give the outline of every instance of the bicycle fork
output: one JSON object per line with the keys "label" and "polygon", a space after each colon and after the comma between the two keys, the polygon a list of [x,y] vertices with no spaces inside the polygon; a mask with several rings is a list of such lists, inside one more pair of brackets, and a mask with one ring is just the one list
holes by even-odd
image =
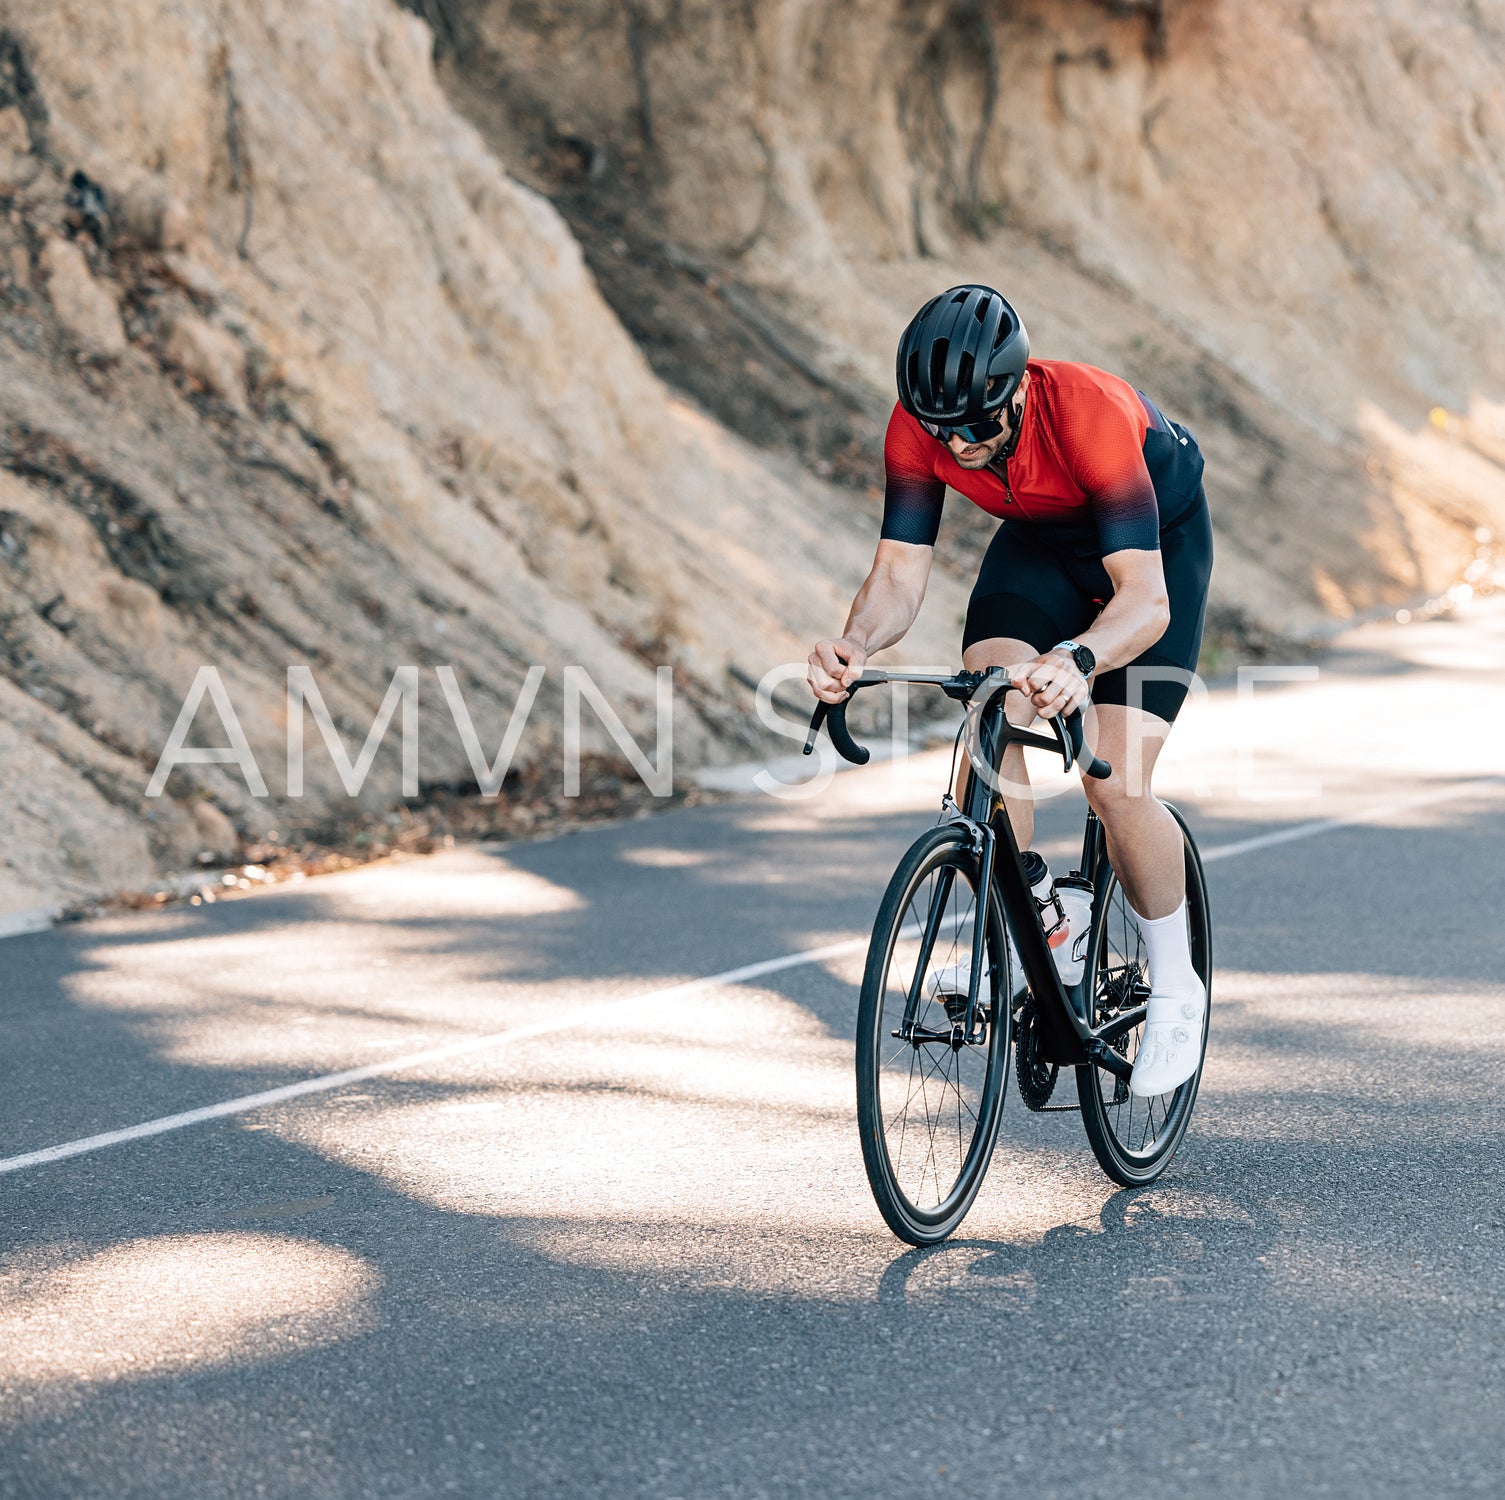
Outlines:
{"label": "bicycle fork", "polygon": [[914,974],[908,991],[901,1026],[893,1035],[910,1043],[948,1042],[954,1045],[980,1045],[986,1034],[979,1014],[979,998],[986,955],[987,929],[996,844],[994,829],[958,814],[957,818],[968,830],[971,849],[979,859],[979,875],[971,935],[967,1007],[963,1020],[943,1032],[916,1023],[930,960],[955,880],[955,867],[947,865],[941,869],[926,918]]}

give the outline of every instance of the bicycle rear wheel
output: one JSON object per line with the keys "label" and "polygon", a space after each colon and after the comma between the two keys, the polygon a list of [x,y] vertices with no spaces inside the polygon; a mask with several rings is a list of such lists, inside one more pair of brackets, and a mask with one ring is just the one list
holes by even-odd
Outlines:
{"label": "bicycle rear wheel", "polygon": [[[891,880],[874,925],[859,1005],[857,1043],[857,1107],[863,1158],[872,1193],[886,1223],[898,1237],[916,1246],[937,1243],[955,1230],[978,1194],[995,1142],[1006,1083],[1011,1017],[1007,943],[996,901],[989,902],[985,949],[988,960],[975,1011],[981,1034],[965,1038],[966,984],[936,987],[935,981],[957,965],[968,975],[977,905],[979,870],[963,829],[951,824],[929,831],[907,852]],[[909,1039],[902,1034],[910,993],[917,995]]]}
{"label": "bicycle rear wheel", "polygon": [[[1075,1070],[1084,1126],[1098,1163],[1112,1180],[1129,1187],[1151,1183],[1165,1170],[1185,1134],[1197,1095],[1205,1056],[1211,1013],[1211,925],[1205,881],[1196,847],[1180,813],[1170,808],[1183,833],[1190,946],[1193,964],[1207,989],[1197,1073],[1171,1093],[1144,1099],[1129,1093],[1126,1079],[1090,1063]],[[1095,901],[1085,991],[1093,999],[1093,1026],[1113,1025],[1105,1039],[1132,1063],[1142,1040],[1149,979],[1141,936],[1127,900],[1104,850],[1094,871]]]}

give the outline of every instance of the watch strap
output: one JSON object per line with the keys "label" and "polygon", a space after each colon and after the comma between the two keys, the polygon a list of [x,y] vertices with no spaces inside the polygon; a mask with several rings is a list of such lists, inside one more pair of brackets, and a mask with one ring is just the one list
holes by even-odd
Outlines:
{"label": "watch strap", "polygon": [[1084,678],[1090,676],[1096,665],[1095,655],[1090,649],[1073,641],[1068,640],[1057,643],[1052,649],[1064,651],[1069,655]]}

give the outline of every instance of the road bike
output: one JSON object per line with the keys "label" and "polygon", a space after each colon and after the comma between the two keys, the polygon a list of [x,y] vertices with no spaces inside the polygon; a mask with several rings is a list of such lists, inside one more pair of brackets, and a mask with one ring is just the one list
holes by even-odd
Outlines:
{"label": "road bike", "polygon": [[[956,1230],[978,1194],[998,1136],[1012,1052],[1020,1096],[1030,1111],[1079,1110],[1096,1160],[1113,1182],[1132,1187],[1151,1183],[1163,1173],[1185,1134],[1198,1092],[1211,1014],[1211,931],[1207,892],[1196,844],[1179,811],[1170,808],[1183,833],[1191,956],[1207,992],[1197,1072],[1173,1092],[1148,1099],[1130,1093],[1128,1083],[1144,1029],[1150,985],[1140,932],[1111,865],[1100,821],[1088,811],[1077,875],[1092,882],[1092,920],[1084,941],[1081,979],[1064,985],[999,790],[1002,753],[1011,744],[1058,751],[1067,771],[1077,762],[1088,776],[1106,779],[1112,769],[1084,746],[1082,713],[1048,719],[1054,739],[1011,725],[1004,713],[1008,673],[996,668],[950,675],[868,671],[850,691],[891,683],[934,685],[966,708],[958,738],[972,765],[960,807],[946,791],[940,821],[918,838],[899,862],[875,918],[861,990],[856,1051],[858,1119],[865,1170],[878,1208],[895,1235],[914,1245],[936,1244]],[[819,704],[811,720],[807,755],[824,723],[837,753],[859,766],[870,759],[845,722],[849,699],[838,705]],[[1051,1103],[1061,1068],[1074,1068],[1077,1104]]]}

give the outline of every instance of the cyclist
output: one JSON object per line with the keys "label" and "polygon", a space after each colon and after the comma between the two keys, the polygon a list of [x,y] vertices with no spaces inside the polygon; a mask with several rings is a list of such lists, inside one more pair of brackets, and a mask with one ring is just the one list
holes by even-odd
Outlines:
{"label": "cyclist", "polygon": [[[1144,939],[1153,993],[1130,1087],[1144,1097],[1170,1092],[1197,1071],[1205,991],[1192,965],[1186,916],[1182,835],[1172,816],[1150,791],[1155,762],[1185,698],[1198,661],[1212,560],[1212,531],[1202,478],[1203,458],[1192,435],[1124,380],[1086,364],[1030,359],[1027,334],[1014,308],[992,287],[963,284],[927,301],[902,333],[897,358],[898,399],[885,436],[886,491],[880,542],[839,638],[818,641],[809,657],[808,681],[819,699],[839,703],[871,654],[903,638],[923,603],[947,485],[1002,521],[983,557],[966,616],[962,661],[969,671],[1001,666],[1028,694],[1009,695],[1008,717],[1019,725],[1081,708],[1092,694],[1095,749],[1114,769],[1108,780],[1082,779],[1087,798],[1102,821],[1111,857]],[[1020,848],[1030,847],[1034,819],[1022,747],[1010,746],[1003,760],[1005,802]]]}

